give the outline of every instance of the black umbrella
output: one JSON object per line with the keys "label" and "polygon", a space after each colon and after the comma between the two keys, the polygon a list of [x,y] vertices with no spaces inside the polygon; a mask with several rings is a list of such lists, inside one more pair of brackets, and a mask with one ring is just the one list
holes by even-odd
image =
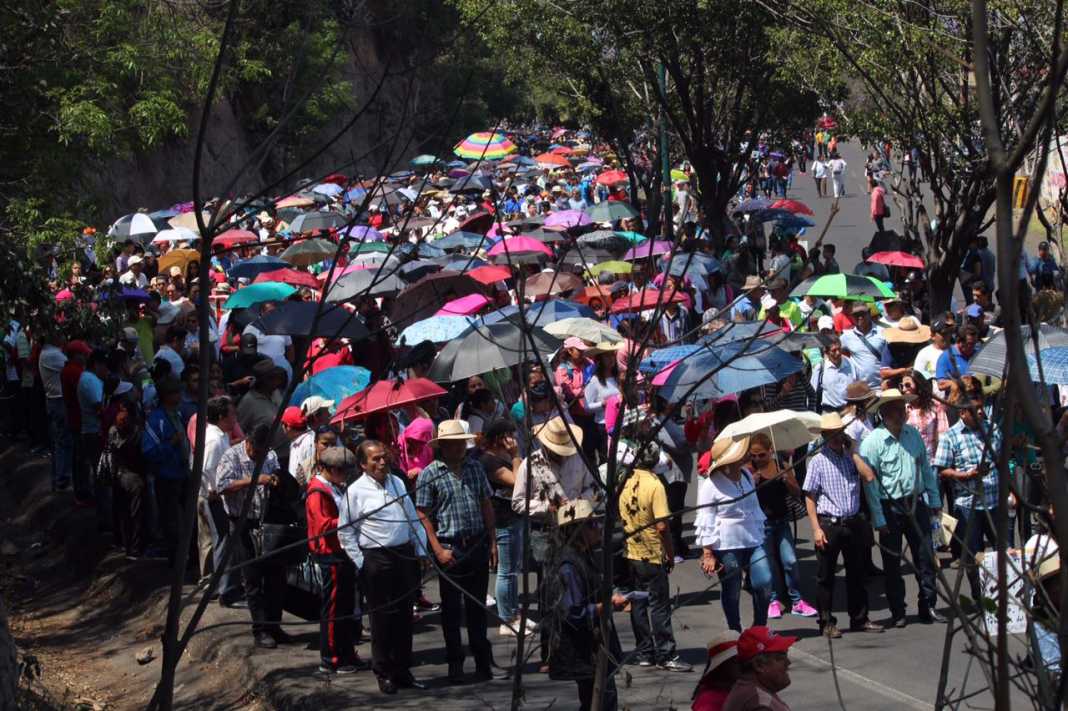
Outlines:
{"label": "black umbrella", "polygon": [[514,366],[526,361],[543,360],[561,348],[563,344],[561,340],[536,327],[530,329],[529,337],[519,325],[510,321],[503,321],[490,325],[475,325],[445,346],[433,363],[428,377],[440,383],[454,382],[495,370]]}
{"label": "black umbrella", "polygon": [[486,293],[487,287],[469,275],[447,270],[443,270],[425,276],[398,295],[388,315],[395,326],[401,329],[415,322],[433,315],[447,301],[475,293]]}
{"label": "black umbrella", "polygon": [[875,253],[883,251],[902,251],[905,244],[905,240],[893,230],[887,230],[876,232],[869,245],[871,252]]}
{"label": "black umbrella", "polygon": [[319,306],[316,302],[296,302],[290,301],[281,304],[267,314],[260,317],[255,324],[258,329],[269,335],[284,335],[310,337],[341,338],[348,338],[352,340],[362,340],[370,335],[366,326],[358,315],[338,306],[324,305],[317,323],[314,319]]}
{"label": "black umbrella", "polygon": [[402,265],[399,271],[402,278],[408,282],[413,283],[430,274],[439,271],[443,269],[443,265],[427,260],[413,260]]}
{"label": "black umbrella", "polygon": [[330,287],[326,300],[330,302],[338,302],[347,301],[362,296],[374,296],[395,294],[406,287],[405,283],[394,271],[394,266],[385,265],[380,268],[364,269],[350,272],[342,276]]}
{"label": "black umbrella", "polygon": [[335,212],[328,212],[318,211],[312,212],[304,213],[296,217],[290,224],[290,230],[294,233],[298,233],[313,232],[319,230],[328,230],[332,228],[336,228],[347,224],[348,220],[345,216]]}
{"label": "black umbrella", "polygon": [[492,182],[488,179],[482,176],[470,175],[454,182],[449,188],[449,192],[454,194],[463,193],[479,193],[492,188]]}

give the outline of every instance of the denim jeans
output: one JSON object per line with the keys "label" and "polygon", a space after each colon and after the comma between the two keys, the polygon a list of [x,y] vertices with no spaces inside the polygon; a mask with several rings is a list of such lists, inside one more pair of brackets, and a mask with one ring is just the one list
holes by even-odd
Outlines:
{"label": "denim jeans", "polygon": [[635,638],[635,652],[637,657],[657,663],[663,663],[675,657],[676,644],[671,624],[671,599],[668,573],[664,566],[636,560],[627,560],[632,574],[634,590],[648,592],[648,598],[632,600],[630,616]]}
{"label": "denim jeans", "polygon": [[49,434],[52,446],[52,487],[69,484],[73,474],[73,444],[72,435],[67,423],[64,402],[62,398],[48,398],[45,403],[49,429]]}
{"label": "denim jeans", "polygon": [[[786,589],[792,604],[801,603],[802,597],[799,587],[798,566],[794,541],[790,522],[783,519],[775,520],[767,519],[765,523],[765,532],[764,551],[770,562],[777,559],[781,565]],[[772,584],[769,590],[769,603],[778,600],[777,586]]]}
{"label": "denim jeans", "polygon": [[523,519],[517,516],[504,525],[498,524],[496,531],[496,538],[498,549],[498,563],[496,577],[495,594],[499,619],[510,623],[518,617],[518,574],[522,564],[523,544]]}
{"label": "denim jeans", "polygon": [[886,523],[885,533],[880,533],[879,540],[882,551],[883,566],[885,578],[885,592],[889,609],[893,618],[904,617],[906,608],[905,597],[905,585],[901,572],[902,553],[904,541],[908,543],[919,588],[918,597],[918,608],[921,615],[935,608],[937,598],[936,594],[930,509],[921,501],[904,498],[895,500],[883,499],[882,505]]}
{"label": "denim jeans", "polygon": [[728,625],[731,630],[741,632],[742,628],[740,616],[740,597],[742,586],[742,572],[745,567],[749,568],[754,610],[754,618],[753,625],[761,626],[766,624],[769,591],[771,586],[771,573],[766,554],[762,546],[751,548],[745,548],[715,551],[716,558],[724,567],[720,574],[721,592],[721,602]]}
{"label": "denim jeans", "polygon": [[[975,553],[984,550],[984,543],[988,542],[992,544],[996,541],[996,532],[994,528],[993,517],[996,512],[966,507],[954,506],[954,514],[958,520],[954,535],[962,541],[961,560],[965,567],[973,599],[977,599],[981,594],[980,578],[975,560]],[[1009,533],[1011,537],[1012,532],[1010,527]],[[1012,542],[1010,537],[1009,546]]]}

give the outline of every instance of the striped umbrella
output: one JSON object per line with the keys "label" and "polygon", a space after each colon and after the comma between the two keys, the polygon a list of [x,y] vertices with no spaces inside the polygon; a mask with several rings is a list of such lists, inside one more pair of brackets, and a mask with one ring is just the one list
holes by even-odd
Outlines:
{"label": "striped umbrella", "polygon": [[472,134],[457,144],[453,150],[454,154],[462,158],[475,160],[479,159],[488,160],[499,160],[517,151],[516,147],[503,133],[486,131]]}
{"label": "striped umbrella", "polygon": [[107,237],[117,241],[126,241],[130,240],[142,242],[146,242],[150,240],[160,231],[171,227],[165,219],[155,220],[145,213],[133,213],[120,218],[108,229]]}

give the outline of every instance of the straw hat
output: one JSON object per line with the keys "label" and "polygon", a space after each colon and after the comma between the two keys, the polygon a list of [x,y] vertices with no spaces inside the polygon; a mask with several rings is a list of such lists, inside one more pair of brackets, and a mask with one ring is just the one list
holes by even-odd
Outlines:
{"label": "straw hat", "polygon": [[557,511],[557,524],[559,528],[589,520],[599,518],[595,512],[592,504],[589,500],[583,499],[577,499],[567,503]]}
{"label": "straw hat", "polygon": [[728,631],[715,637],[708,643],[707,647],[709,659],[704,673],[707,674],[730,659],[737,656],[737,649],[739,632]]}
{"label": "straw hat", "polygon": [[464,427],[464,423],[459,420],[444,420],[438,425],[437,432],[437,436],[428,443],[432,446],[443,441],[462,441],[466,442],[475,439],[475,435],[468,434]]}
{"label": "straw hat", "polygon": [[583,432],[577,425],[566,423],[561,416],[556,416],[535,429],[534,434],[543,447],[562,457],[574,456],[578,452],[577,445],[581,446],[583,439]]}
{"label": "straw hat", "polygon": [[931,327],[921,324],[919,320],[912,316],[906,316],[901,319],[896,327],[887,328],[883,332],[883,336],[888,343],[896,343],[917,344],[926,343],[931,340]]}
{"label": "straw hat", "polygon": [[723,467],[743,460],[747,457],[749,448],[749,436],[738,440],[725,438],[714,442],[712,448],[702,457],[700,463],[705,471],[711,472]]}
{"label": "straw hat", "polygon": [[878,396],[870,387],[867,382],[858,380],[849,384],[846,389],[845,399],[849,402],[854,403],[869,403]]}
{"label": "straw hat", "polygon": [[898,388],[891,388],[881,392],[876,399],[872,409],[876,412],[883,406],[887,404],[899,401],[912,402],[916,396],[911,394],[907,395],[902,393]]}
{"label": "straw hat", "polygon": [[829,412],[821,415],[820,422],[820,430],[826,432],[842,430],[845,428],[845,424],[838,412]]}
{"label": "straw hat", "polygon": [[752,275],[747,277],[746,278],[742,290],[745,291],[749,291],[758,288],[762,286],[762,279],[758,276]]}

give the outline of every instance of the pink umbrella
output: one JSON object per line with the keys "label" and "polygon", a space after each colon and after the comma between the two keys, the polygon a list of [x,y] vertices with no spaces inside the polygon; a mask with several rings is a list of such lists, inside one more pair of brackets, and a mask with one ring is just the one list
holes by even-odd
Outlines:
{"label": "pink umbrella", "polygon": [[565,210],[552,213],[547,217],[544,223],[545,227],[556,226],[573,227],[586,225],[591,223],[590,217],[583,212],[578,210]]}
{"label": "pink umbrella", "polygon": [[516,254],[524,252],[532,252],[544,254],[548,256],[552,256],[552,250],[544,243],[532,237],[516,237],[506,238],[499,242],[490,249],[488,253],[489,256],[494,256],[506,254]]}
{"label": "pink umbrella", "polygon": [[58,303],[65,301],[74,299],[74,294],[69,288],[65,288],[57,293],[55,296],[55,301]]}
{"label": "pink umbrella", "polygon": [[437,316],[458,315],[466,316],[475,314],[487,305],[491,303],[490,299],[481,294],[471,294],[452,300],[448,302],[433,315]]}
{"label": "pink umbrella", "polygon": [[627,251],[623,258],[625,261],[631,261],[652,256],[656,256],[671,253],[673,246],[673,242],[665,240],[656,240],[658,241],[646,242],[634,247]]}
{"label": "pink umbrella", "polygon": [[653,386],[660,386],[664,385],[671,374],[681,361],[681,359],[673,362],[658,372],[654,377],[651,382]]}
{"label": "pink umbrella", "polygon": [[495,237],[502,234],[514,234],[513,229],[507,226],[497,222],[494,222],[492,227],[487,231],[486,236],[489,237]]}

